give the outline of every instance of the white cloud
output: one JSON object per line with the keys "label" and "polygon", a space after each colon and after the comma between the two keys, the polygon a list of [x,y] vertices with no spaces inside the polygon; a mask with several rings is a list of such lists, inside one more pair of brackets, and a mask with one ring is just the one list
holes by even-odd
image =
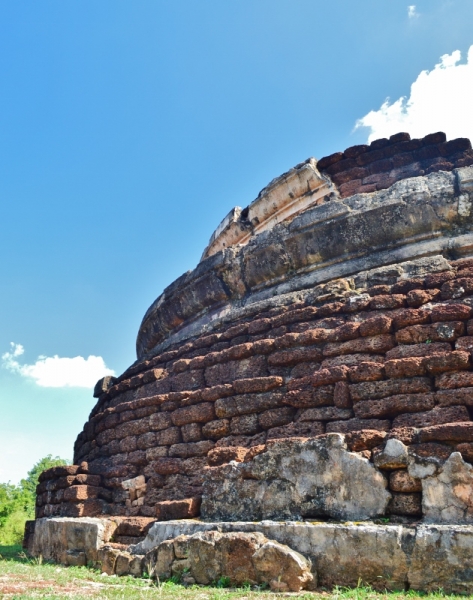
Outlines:
{"label": "white cloud", "polygon": [[26,378],[33,379],[38,386],[58,388],[63,387],[79,387],[92,388],[101,377],[108,375],[115,375],[114,371],[106,367],[103,357],[90,355],[87,359],[81,356],[70,358],[64,358],[56,355],[52,357],[39,356],[34,364],[19,364],[18,357],[24,354],[24,346],[12,342],[10,351],[3,354],[1,358],[3,367]]}
{"label": "white cloud", "polygon": [[417,5],[409,5],[408,8],[408,17],[411,19],[415,18],[419,16],[419,13],[417,13],[416,6]]}
{"label": "white cloud", "polygon": [[389,97],[382,105],[379,110],[371,111],[356,122],[355,129],[366,127],[370,129],[368,141],[389,136],[402,131],[411,133],[411,137],[420,137],[438,131],[444,131],[449,139],[460,137],[468,137],[473,140],[473,45],[468,52],[466,63],[460,64],[461,52],[457,50],[440,58],[440,62],[430,71],[422,71],[412,85],[409,98],[402,97],[391,103]]}

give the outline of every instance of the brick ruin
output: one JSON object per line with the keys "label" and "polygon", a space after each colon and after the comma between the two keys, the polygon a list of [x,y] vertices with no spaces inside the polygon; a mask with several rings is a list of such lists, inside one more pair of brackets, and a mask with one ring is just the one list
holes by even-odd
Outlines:
{"label": "brick ruin", "polygon": [[[172,283],[146,312],[137,339],[137,361],[118,378],[105,377],[94,389],[97,402],[74,446],[74,466],[56,467],[42,473],[37,491],[36,517],[112,517],[122,524],[116,542],[131,543],[144,535],[149,522],[199,517],[206,478],[219,477],[229,465],[248,464],[280,443],[325,440],[330,433],[341,433],[348,450],[374,465],[383,474],[390,499],[384,514],[395,520],[419,520],[423,516],[422,481],[408,472],[409,461],[442,464],[456,451],[467,464],[473,463],[473,266],[473,152],[467,139],[447,141],[441,132],[414,141],[403,133],[318,160],[308,160],[272,182],[247,209],[235,208],[214,233],[199,265]],[[407,448],[407,459],[386,460],[388,440],[396,440]]]}

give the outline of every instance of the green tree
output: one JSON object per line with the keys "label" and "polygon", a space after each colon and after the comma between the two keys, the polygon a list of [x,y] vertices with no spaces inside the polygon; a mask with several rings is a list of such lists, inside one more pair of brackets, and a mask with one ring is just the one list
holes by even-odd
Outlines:
{"label": "green tree", "polygon": [[45,470],[57,466],[67,465],[71,464],[71,461],[57,457],[59,456],[54,457],[50,454],[37,462],[28,473],[26,479],[21,480],[20,484],[24,489],[29,491],[34,496],[35,496],[40,474]]}
{"label": "green tree", "polygon": [[14,485],[10,483],[0,483],[0,544],[7,545],[17,544],[21,543],[26,520],[34,518],[36,493],[36,488],[40,474],[47,469],[56,466],[70,464],[70,461],[49,455],[36,463],[28,473],[26,479],[22,479],[19,485]]}

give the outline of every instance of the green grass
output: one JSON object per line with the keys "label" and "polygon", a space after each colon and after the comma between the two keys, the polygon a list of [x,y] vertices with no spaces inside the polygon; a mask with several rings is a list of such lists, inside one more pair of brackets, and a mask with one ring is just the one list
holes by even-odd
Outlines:
{"label": "green grass", "polygon": [[247,588],[233,589],[224,587],[227,582],[219,581],[215,587],[203,587],[197,586],[187,587],[171,582],[154,582],[147,579],[137,579],[130,577],[105,577],[99,571],[83,567],[65,567],[55,564],[42,563],[36,559],[27,558],[20,546],[0,546],[0,599],[17,600],[37,598],[52,600],[69,598],[88,600],[92,598],[108,600],[146,600],[150,599],[163,600],[274,600],[278,597],[288,597],[300,600],[412,600],[419,598],[430,600],[465,598],[465,596],[446,595],[441,592],[426,594],[415,592],[377,592],[369,587],[345,588],[336,588],[330,591],[304,592],[297,594],[279,594]]}

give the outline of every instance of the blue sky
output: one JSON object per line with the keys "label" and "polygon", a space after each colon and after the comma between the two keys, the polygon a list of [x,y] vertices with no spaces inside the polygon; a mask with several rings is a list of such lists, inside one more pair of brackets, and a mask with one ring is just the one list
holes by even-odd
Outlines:
{"label": "blue sky", "polygon": [[398,0],[330,0],[201,0],[99,1],[26,0],[0,3],[0,270],[3,292],[0,296],[0,355],[4,355],[0,376],[0,481],[18,481],[37,460],[49,453],[71,458],[73,443],[94,403],[89,385],[98,368],[122,372],[134,359],[135,337],[144,312],[166,285],[196,264],[214,228],[234,205],[246,206],[271,179],[309,156],[321,157],[368,139],[406,129],[416,136],[443,129],[449,137],[473,136],[473,49],[467,62],[468,49],[473,45],[473,3],[469,0],[425,0],[412,4]]}

